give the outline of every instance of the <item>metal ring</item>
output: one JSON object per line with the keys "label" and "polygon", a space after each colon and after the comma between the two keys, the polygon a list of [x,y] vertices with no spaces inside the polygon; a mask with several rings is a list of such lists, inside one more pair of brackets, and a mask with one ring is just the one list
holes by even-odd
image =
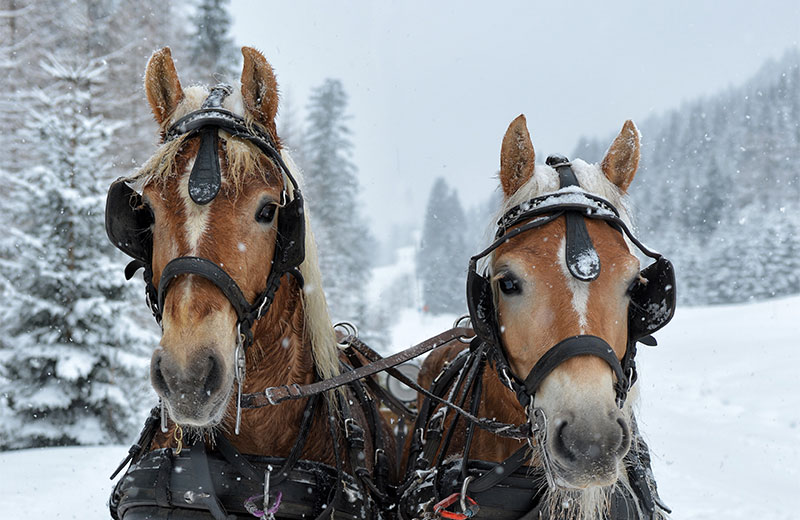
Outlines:
{"label": "metal ring", "polygon": [[[342,321],[334,324],[332,329],[337,330],[335,329],[339,328],[343,330],[346,336],[351,336],[357,339],[359,334],[357,327],[353,323],[346,321]],[[337,342],[337,345],[340,349],[345,350],[351,346],[347,343],[341,343]]]}
{"label": "metal ring", "polygon": [[468,314],[464,314],[456,319],[453,325],[453,328],[457,328],[461,326],[462,322],[472,323],[470,321],[470,315]]}
{"label": "metal ring", "polygon": [[[458,328],[462,326],[463,323],[465,327],[472,328],[471,319],[469,314],[466,314],[459,317],[454,321],[453,328]],[[475,336],[460,336],[456,339],[462,343],[469,344]]]}

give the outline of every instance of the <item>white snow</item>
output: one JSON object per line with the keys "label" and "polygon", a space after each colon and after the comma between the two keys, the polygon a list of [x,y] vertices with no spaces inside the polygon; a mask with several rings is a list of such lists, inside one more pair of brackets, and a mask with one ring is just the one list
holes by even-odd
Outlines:
{"label": "white snow", "polygon": [[[640,346],[638,356],[641,392],[639,422],[653,452],[653,465],[663,499],[674,509],[673,519],[702,520],[760,518],[778,520],[798,518],[794,501],[800,492],[800,378],[796,377],[800,359],[798,340],[800,336],[800,296],[749,305],[678,309],[673,322],[656,334],[660,345],[655,348]],[[108,518],[106,503],[112,484],[107,478],[128,450],[126,446],[42,449],[0,453],[0,508],[4,520],[39,518],[95,520]],[[451,327],[454,316],[423,316],[411,310],[401,312],[392,332],[393,344],[400,349]]]}

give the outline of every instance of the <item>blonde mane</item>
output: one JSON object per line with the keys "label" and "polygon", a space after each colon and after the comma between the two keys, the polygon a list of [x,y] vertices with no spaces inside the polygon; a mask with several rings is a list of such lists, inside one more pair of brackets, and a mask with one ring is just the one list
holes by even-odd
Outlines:
{"label": "blonde mane", "polygon": [[[322,276],[320,271],[316,244],[310,222],[309,213],[307,207],[304,213],[306,222],[305,245],[305,260],[299,267],[305,281],[303,293],[303,302],[305,313],[305,329],[311,342],[313,355],[318,373],[324,380],[339,374],[338,350],[336,337],[330,317],[322,283]],[[285,149],[281,151],[281,156],[300,186],[304,187],[304,179],[301,171],[292,159],[289,153]]]}
{"label": "blonde mane", "polygon": [[[305,258],[299,269],[305,281],[302,299],[305,319],[304,333],[311,344],[316,369],[321,378],[329,378],[339,374],[338,348],[324,293],[316,245],[310,221],[308,207],[303,215],[306,221],[305,244]],[[231,183],[236,192],[241,189],[248,175],[261,171],[263,181],[268,182],[267,173],[257,164],[263,154],[257,147],[249,142],[232,136],[221,130],[218,135],[225,141],[225,156],[228,166],[222,183]],[[187,137],[183,136],[161,145],[154,155],[137,171],[127,179],[138,192],[150,184],[162,185],[172,176],[182,174],[175,169],[176,158]],[[184,98],[162,129],[163,130],[185,115],[200,108],[209,91],[205,86],[191,86],[184,91]],[[239,88],[235,87],[232,94],[223,102],[223,107],[239,115],[244,112]],[[291,173],[302,189],[304,182],[303,175],[287,151],[282,149],[280,153]],[[284,176],[284,186],[288,186],[290,180]],[[249,124],[253,124],[251,119],[245,116]],[[291,199],[291,190],[287,190]]]}

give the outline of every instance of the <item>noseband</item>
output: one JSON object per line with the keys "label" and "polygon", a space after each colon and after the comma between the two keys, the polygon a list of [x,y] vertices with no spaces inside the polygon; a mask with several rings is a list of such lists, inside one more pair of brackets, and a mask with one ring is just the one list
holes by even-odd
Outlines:
{"label": "noseband", "polygon": [[[601,359],[610,366],[616,377],[614,388],[618,406],[623,407],[629,390],[637,378],[635,363],[636,341],[655,346],[655,340],[649,335],[668,323],[674,314],[675,300],[675,279],[672,264],[660,254],[649,249],[638,240],[619,216],[619,211],[608,201],[581,190],[570,163],[564,156],[554,155],[547,158],[547,164],[556,169],[560,182],[560,191],[531,199],[511,209],[499,220],[495,240],[490,246],[470,259],[467,288],[467,299],[472,324],[477,334],[476,341],[487,343],[502,382],[513,391],[524,408],[532,407],[536,391],[547,376],[559,365],[576,356],[592,355]],[[566,219],[566,261],[570,274],[578,280],[590,282],[600,275],[601,264],[585,225],[585,219],[602,220],[624,235],[647,256],[656,261],[640,272],[640,276],[628,290],[630,296],[627,345],[621,362],[609,344],[602,338],[591,335],[580,335],[567,338],[550,348],[537,362],[524,380],[515,375],[511,369],[498,324],[489,274],[480,275],[477,271],[477,263],[509,240],[527,231],[544,226],[562,216]]]}

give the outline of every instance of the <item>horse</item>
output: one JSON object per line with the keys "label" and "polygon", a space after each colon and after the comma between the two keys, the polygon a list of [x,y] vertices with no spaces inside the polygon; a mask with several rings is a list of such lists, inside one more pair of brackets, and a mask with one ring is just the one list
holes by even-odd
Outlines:
{"label": "horse", "polygon": [[308,211],[304,207],[301,175],[282,146],[274,123],[279,104],[278,87],[272,67],[260,52],[244,46],[240,90],[226,85],[182,87],[168,47],[154,52],[145,69],[145,92],[159,129],[161,144],[155,155],[130,177],[117,180],[108,191],[105,226],[111,242],[134,259],[125,271],[128,278],[143,267],[148,304],[161,328],[161,339],[151,358],[150,381],[160,400],[128,458],[134,462],[111,496],[114,518],[165,518],[177,508],[188,509],[191,518],[250,518],[254,515],[287,518],[373,518],[379,516],[395,467],[392,433],[362,385],[271,406],[262,396],[266,387],[291,388],[336,376],[345,366],[327,308]]}
{"label": "horse", "polygon": [[[469,345],[453,344],[433,352],[424,362],[417,382],[431,391],[418,399],[419,418],[410,448],[400,513],[403,518],[422,517],[514,519],[518,518],[613,519],[664,518],[669,511],[657,494],[647,447],[637,429],[632,403],[636,395],[635,343],[656,344],[651,335],[672,318],[675,302],[675,275],[668,260],[645,247],[631,232],[632,223],[627,194],[640,158],[640,136],[634,124],[628,120],[598,165],[553,154],[544,164],[535,165],[535,153],[523,114],[509,125],[502,141],[499,176],[503,197],[494,242],[471,259],[467,283],[469,317],[477,336]],[[655,261],[642,270],[636,249]],[[512,436],[512,425],[524,425]]]}

